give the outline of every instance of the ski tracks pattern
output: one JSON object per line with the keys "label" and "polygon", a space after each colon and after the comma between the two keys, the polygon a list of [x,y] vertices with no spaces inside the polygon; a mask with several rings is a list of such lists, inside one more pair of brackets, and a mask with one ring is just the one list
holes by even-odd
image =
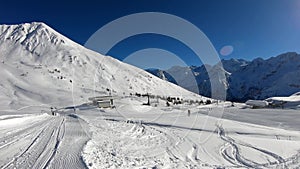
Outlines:
{"label": "ski tracks pattern", "polygon": [[[300,152],[293,156],[289,158],[285,159],[279,155],[267,150],[253,146],[250,144],[242,142],[238,142],[230,137],[226,135],[226,133],[225,129],[221,126],[217,126],[217,132],[219,136],[225,143],[220,149],[220,153],[223,157],[227,161],[235,166],[239,167],[252,168],[295,168],[291,166],[294,166],[299,165],[296,167],[299,167]],[[267,163],[258,163],[254,161],[252,161],[243,156],[240,152],[241,147],[246,147],[256,151],[266,156],[271,157],[272,161],[271,160]]]}
{"label": "ski tracks pattern", "polygon": [[0,166],[1,169],[12,168],[34,168],[38,169],[55,168],[86,168],[81,156],[81,152],[84,145],[85,145],[89,138],[86,133],[87,128],[83,129],[83,126],[87,126],[83,120],[76,116],[50,116],[46,120],[44,119],[27,127],[25,126],[15,132],[13,131],[9,132],[5,137],[0,139],[0,153],[1,157]]}

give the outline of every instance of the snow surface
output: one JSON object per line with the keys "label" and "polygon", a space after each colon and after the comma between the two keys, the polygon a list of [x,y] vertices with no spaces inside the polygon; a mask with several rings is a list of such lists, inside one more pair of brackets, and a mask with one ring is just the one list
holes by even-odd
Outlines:
{"label": "snow surface", "polygon": [[300,92],[298,92],[290,96],[286,97],[273,97],[266,99],[266,101],[272,104],[279,105],[283,108],[300,109]]}
{"label": "snow surface", "polygon": [[268,102],[263,100],[249,100],[244,103],[251,106],[261,107],[265,107],[268,106]]}
{"label": "snow surface", "polygon": [[[223,103],[208,106],[188,105],[167,107],[159,103],[157,107],[151,106],[143,106],[144,99],[132,97],[126,97],[116,100],[116,109],[100,109],[87,105],[78,106],[75,110],[70,108],[60,109],[57,116],[53,116],[43,113],[1,116],[0,124],[0,168],[7,168],[130,168],[264,168],[294,168],[299,167],[300,149],[300,138],[299,125],[296,131],[292,129],[293,125],[298,125],[297,120],[286,121],[285,126],[290,123],[291,127],[276,126],[272,120],[268,120],[273,110],[251,109],[242,109],[238,106],[234,107],[226,107],[229,103]],[[225,104],[225,119],[221,120],[209,115],[210,111],[223,108]],[[233,120],[227,114],[233,111],[238,118]],[[258,117],[265,122],[260,125],[254,124]],[[238,115],[242,110],[249,111],[246,116]],[[277,114],[282,116],[292,110],[284,110]],[[299,113],[294,110],[294,118],[299,117]],[[192,111],[191,116],[187,115],[188,110]],[[251,111],[256,115],[251,117]],[[27,111],[31,111],[30,107]]]}
{"label": "snow surface", "polygon": [[[179,109],[166,110],[162,107],[153,108],[146,113],[132,109],[135,103],[128,99],[122,99],[117,103],[121,105],[115,110],[106,110],[97,112],[99,117],[95,118],[96,112],[85,113],[81,116],[90,124],[90,128],[93,134],[91,139],[85,147],[83,151],[83,159],[90,168],[215,168],[219,167],[232,168],[291,168],[299,165],[299,154],[298,150],[300,145],[298,131],[292,131],[247,123],[243,123],[230,120],[223,120],[202,114],[201,112],[212,111],[203,107],[191,106],[188,107],[192,112],[191,116],[187,116],[187,107],[183,107]],[[233,108],[238,111],[240,108]]]}
{"label": "snow surface", "polygon": [[298,92],[288,97],[272,97],[267,100],[270,100],[285,101],[288,102],[298,102],[300,106],[300,92]]}
{"label": "snow surface", "polygon": [[[188,104],[166,106],[166,101],[161,99],[151,99],[151,106],[142,105],[148,98],[131,95],[137,92],[143,94],[148,93],[165,97],[170,96],[193,100],[208,99],[157,78],[142,70],[119,61],[102,55],[87,49],[73,42],[42,23],[35,23],[15,25],[4,25],[0,26],[0,144],[0,168],[97,168],[295,168],[300,167],[300,127],[298,122],[299,114],[298,110],[248,109],[246,105],[235,103],[233,108],[229,102],[219,102],[208,105]],[[114,102],[116,108],[100,109],[87,103],[89,97],[110,94],[116,96]],[[57,116],[51,116],[50,106],[56,110]],[[223,119],[219,118],[219,113],[223,113]]]}

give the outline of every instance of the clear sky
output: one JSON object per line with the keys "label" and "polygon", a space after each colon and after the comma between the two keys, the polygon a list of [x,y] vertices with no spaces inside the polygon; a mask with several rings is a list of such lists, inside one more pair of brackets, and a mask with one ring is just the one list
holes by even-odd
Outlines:
{"label": "clear sky", "polygon": [[[162,12],[172,14],[185,19],[194,24],[205,33],[219,53],[221,59],[240,58],[251,60],[257,57],[267,58],[278,55],[285,52],[296,52],[300,53],[300,0],[196,0],[192,1],[186,0],[119,0],[79,1],[70,1],[66,2],[61,0],[41,1],[15,1],[2,1],[0,7],[0,24],[8,24],[40,21],[45,23],[64,35],[78,43],[84,44],[91,35],[100,28],[111,21],[126,15],[141,12]],[[196,65],[201,64],[193,58],[194,53],[187,47],[173,39],[162,36],[148,34],[135,36],[124,40],[112,49],[109,54],[122,60],[129,55],[146,48],[158,48],[166,54],[172,53],[178,55],[189,65]]]}

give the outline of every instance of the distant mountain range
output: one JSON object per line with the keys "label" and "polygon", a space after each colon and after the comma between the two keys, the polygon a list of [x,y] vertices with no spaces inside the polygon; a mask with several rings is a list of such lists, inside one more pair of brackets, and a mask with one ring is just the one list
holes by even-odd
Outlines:
{"label": "distant mountain range", "polygon": [[242,59],[238,59],[222,60],[223,69],[220,63],[216,65],[204,65],[197,67],[194,66],[190,67],[183,67],[175,66],[168,70],[148,69],[147,71],[158,77],[176,84],[186,89],[205,96],[210,97],[211,95],[211,86],[208,74],[208,72],[212,72],[218,70],[224,71],[226,76],[226,81],[222,82],[227,87],[227,99],[234,101],[245,101],[249,99],[265,99],[269,97],[280,96],[287,96],[300,91],[300,55],[294,52],[289,52],[265,60],[261,58],[258,58],[251,61],[247,61]]}

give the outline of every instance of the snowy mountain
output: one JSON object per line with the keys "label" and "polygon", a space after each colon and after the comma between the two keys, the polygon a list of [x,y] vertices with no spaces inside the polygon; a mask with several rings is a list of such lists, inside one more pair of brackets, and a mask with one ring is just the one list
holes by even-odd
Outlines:
{"label": "snowy mountain", "polygon": [[230,95],[230,97],[244,100],[248,98],[259,99],[264,99],[269,97],[278,96],[288,96],[299,91],[300,91],[300,55],[296,53],[286,53],[275,57],[265,60],[259,58],[254,60],[243,68],[235,72],[233,72],[230,78],[231,86],[228,92]]}
{"label": "snowy mountain", "polygon": [[[252,61],[248,61],[241,59],[222,60],[222,64],[227,78],[227,99],[235,101],[245,101],[249,99],[264,99],[275,96],[288,96],[296,92],[300,91],[300,55],[296,53],[291,52],[264,60],[265,59],[258,58]],[[210,84],[209,77],[207,72],[216,70],[221,67],[218,64],[213,66],[208,66],[208,71],[204,66],[196,67],[177,67],[175,71],[173,68],[165,71],[166,72],[173,75],[173,79],[177,79],[176,83],[185,88],[191,91],[196,92],[209,97],[210,95]],[[191,82],[189,79],[196,79],[197,84]],[[193,86],[189,86],[188,84],[194,84]],[[190,73],[186,73],[188,69]]]}
{"label": "snowy mountain", "polygon": [[8,109],[13,108],[18,108],[32,104],[51,104],[58,105],[68,102],[73,104],[77,104],[86,101],[88,97],[93,96],[110,94],[120,96],[132,93],[150,93],[155,95],[170,96],[185,96],[198,97],[198,95],[194,94],[171,83],[162,80],[138,68],[121,62],[111,57],[105,56],[85,48],[65,37],[43,23],[34,22],[25,24],[13,25],[0,25],[0,59],[1,63],[0,70],[0,105]]}
{"label": "snowy mountain", "polygon": [[162,70],[154,69],[146,69],[146,71],[158,77],[163,80],[168,81],[174,84],[179,85],[175,82],[177,81],[171,76],[173,75],[171,75],[167,72]]}

